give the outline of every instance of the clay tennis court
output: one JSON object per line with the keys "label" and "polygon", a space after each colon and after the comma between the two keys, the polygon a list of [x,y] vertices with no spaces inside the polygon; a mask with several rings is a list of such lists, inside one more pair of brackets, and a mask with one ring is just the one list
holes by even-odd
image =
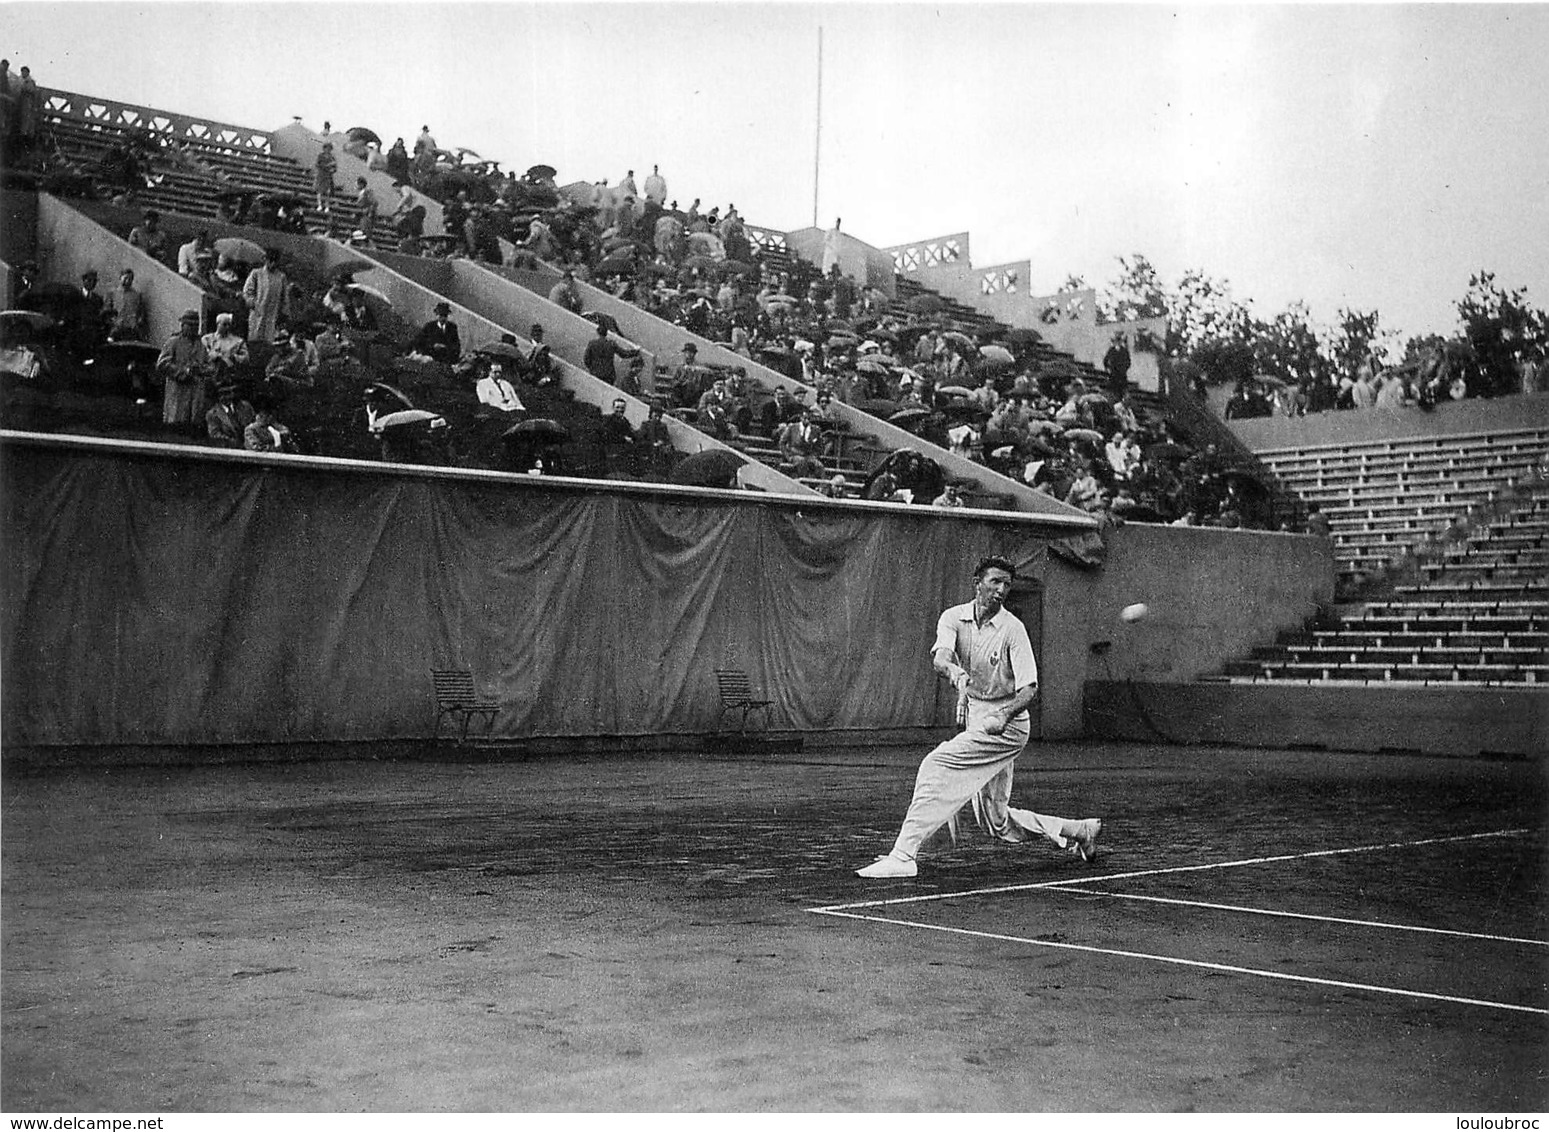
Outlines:
{"label": "clay tennis court", "polygon": [[1093,1110],[1540,1111],[1549,1106],[1549,974],[1543,765],[1525,761],[1044,743],[1021,758],[1014,800],[1055,812],[1106,818],[1099,861],[1086,867],[1047,846],[931,842],[916,881],[864,882],[850,872],[890,845],[921,749],[836,746],[783,757],[673,753],[461,759],[447,752],[357,760],[206,765],[125,765],[127,752],[78,753],[65,768],[9,751],[3,809],[3,1106],[7,1111],[440,1110]]}

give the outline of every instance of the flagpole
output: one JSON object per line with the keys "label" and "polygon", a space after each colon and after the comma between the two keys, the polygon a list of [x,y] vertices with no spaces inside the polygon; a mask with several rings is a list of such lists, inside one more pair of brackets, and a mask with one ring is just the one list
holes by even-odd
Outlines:
{"label": "flagpole", "polygon": [[822,44],[823,30],[821,25],[818,29],[817,73],[817,101],[814,161],[814,187],[812,225],[818,228],[819,178],[821,147],[822,66]]}

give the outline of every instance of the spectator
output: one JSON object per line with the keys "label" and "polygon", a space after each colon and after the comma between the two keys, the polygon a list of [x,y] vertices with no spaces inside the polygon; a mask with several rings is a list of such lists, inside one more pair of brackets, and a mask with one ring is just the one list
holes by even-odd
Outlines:
{"label": "spectator", "polygon": [[413,352],[450,366],[456,363],[461,356],[460,335],[457,325],[450,321],[450,305],[443,301],[433,306],[435,318],[422,327],[412,346]]}
{"label": "spectator", "polygon": [[970,397],[970,401],[982,411],[986,413],[993,413],[1000,401],[1000,396],[995,386],[994,376],[986,374],[980,386],[974,390]]}
{"label": "spectator", "polygon": [[1141,460],[1141,451],[1133,436],[1120,432],[1115,432],[1105,448],[1105,454],[1115,476],[1125,480],[1129,479],[1139,467]]}
{"label": "spectator", "polygon": [[167,235],[159,228],[159,213],[155,210],[147,210],[144,214],[143,222],[131,230],[128,239],[130,245],[139,249],[159,262],[166,263]]}
{"label": "spectator", "polygon": [[25,152],[33,147],[42,116],[42,98],[28,66],[21,66],[19,72],[19,79],[13,101],[14,115],[12,122],[12,134],[20,150]]}
{"label": "spectator", "polygon": [[568,269],[563,272],[562,279],[548,292],[550,301],[576,314],[580,314],[582,310],[582,299],[575,281],[574,272]]}
{"label": "spectator", "polygon": [[379,204],[365,177],[357,177],[356,185],[357,189],[356,202],[359,220],[359,229],[362,241],[369,246],[373,239],[378,220]]}
{"label": "spectator", "polygon": [[525,408],[512,384],[506,376],[503,363],[497,359],[492,359],[490,364],[475,385],[475,393],[479,402],[504,413],[523,412]]}
{"label": "spectator", "polygon": [[210,375],[209,358],[198,333],[200,317],[197,311],[187,310],[180,318],[179,331],[164,344],[156,364],[156,372],[165,379],[163,414],[163,423],[171,425],[186,425],[203,423],[207,401],[206,383]]}
{"label": "spectator", "polygon": [[238,398],[238,388],[235,382],[225,381],[219,385],[217,402],[205,412],[204,419],[209,439],[218,445],[233,448],[245,447],[245,431],[255,418],[253,407],[245,400]]}
{"label": "spectator", "polygon": [[261,351],[266,352],[279,333],[282,325],[289,318],[289,278],[280,266],[281,254],[278,248],[268,248],[265,254],[265,263],[250,272],[243,286],[243,299],[249,311],[248,331],[247,336],[250,344],[257,344]]}
{"label": "spectator", "polygon": [[436,140],[430,133],[428,125],[422,125],[422,130],[415,143],[413,152],[415,163],[422,169],[427,169],[434,164],[435,153],[438,148]]}
{"label": "spectator", "polygon": [[652,174],[645,179],[644,193],[647,199],[654,202],[658,205],[665,205],[668,192],[666,181],[659,175],[659,166],[653,165]]}
{"label": "spectator", "polygon": [[820,491],[825,497],[837,499],[849,499],[848,482],[844,474],[836,473],[821,486]]}
{"label": "spectator", "polygon": [[288,427],[279,422],[270,403],[266,400],[261,400],[251,421],[243,431],[243,447],[248,451],[296,453],[299,449]]}
{"label": "spectator", "polygon": [[202,286],[216,258],[216,254],[208,231],[200,230],[190,241],[179,248],[176,264],[178,273],[182,276],[200,281]]}
{"label": "spectator", "polygon": [[119,291],[114,295],[112,324],[109,333],[110,341],[144,341],[147,320],[143,294],[134,288],[134,271],[126,268],[121,273]]}
{"label": "spectator", "polygon": [[588,343],[583,358],[585,367],[592,375],[613,385],[618,385],[615,367],[615,357],[635,358],[639,353],[639,349],[620,345],[610,338],[607,323],[598,324],[596,336]]}
{"label": "spectator", "polygon": [[377,318],[371,310],[364,292],[356,290],[348,290],[343,320],[344,324],[348,329],[364,333],[375,332],[378,328]]}
{"label": "spectator", "polygon": [[820,457],[823,444],[821,432],[811,418],[811,409],[803,409],[799,418],[785,425],[778,439],[778,445],[782,458],[791,466],[791,474],[798,477],[809,477],[821,475],[824,469]]}
{"label": "spectator", "polygon": [[322,212],[330,212],[335,183],[334,179],[337,168],[337,161],[333,152],[333,144],[325,141],[314,163],[314,184],[317,209]]}
{"label": "spectator", "polygon": [[1358,410],[1372,409],[1375,405],[1378,391],[1370,361],[1363,361],[1358,368],[1357,375],[1351,390],[1352,406]]}
{"label": "spectator", "polygon": [[956,483],[948,482],[941,493],[932,502],[933,506],[948,508],[960,508],[965,507],[965,502],[961,499],[959,488]]}
{"label": "spectator", "polygon": [[100,346],[107,328],[107,317],[104,297],[97,291],[98,273],[91,268],[83,272],[74,315],[66,327],[73,348],[79,357],[90,356]]}
{"label": "spectator", "polygon": [[1108,376],[1111,396],[1115,401],[1121,399],[1128,393],[1128,375],[1131,368],[1132,360],[1124,335],[1116,332],[1103,359],[1103,367]]}
{"label": "spectator", "polygon": [[248,364],[250,356],[246,340],[233,330],[234,316],[229,312],[222,312],[216,315],[215,330],[203,336],[202,341],[211,365],[221,374],[228,374]]}
{"label": "spectator", "polygon": [[314,387],[322,361],[314,344],[306,339],[300,328],[294,328],[284,340],[265,366],[265,379],[275,400],[282,400],[292,387]]}
{"label": "spectator", "polygon": [[412,176],[409,156],[403,138],[398,137],[385,155],[386,171],[397,183],[408,183]]}
{"label": "spectator", "polygon": [[532,384],[542,387],[553,383],[555,376],[555,366],[549,346],[544,343],[545,332],[543,326],[535,323],[530,328],[531,348],[525,360],[525,378]]}
{"label": "spectator", "polygon": [[1305,528],[1307,533],[1322,538],[1327,539],[1331,537],[1331,525],[1327,516],[1321,512],[1320,506],[1316,501],[1308,502]]}

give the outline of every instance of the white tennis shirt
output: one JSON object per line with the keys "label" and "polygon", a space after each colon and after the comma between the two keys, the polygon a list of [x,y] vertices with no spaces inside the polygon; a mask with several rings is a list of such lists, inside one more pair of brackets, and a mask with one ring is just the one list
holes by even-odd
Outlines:
{"label": "white tennis shirt", "polygon": [[1022,622],[1003,607],[981,627],[974,623],[974,602],[947,608],[939,617],[932,654],[941,649],[952,650],[958,664],[969,673],[969,697],[981,700],[1002,700],[1021,689],[1038,683],[1037,667],[1029,637]]}

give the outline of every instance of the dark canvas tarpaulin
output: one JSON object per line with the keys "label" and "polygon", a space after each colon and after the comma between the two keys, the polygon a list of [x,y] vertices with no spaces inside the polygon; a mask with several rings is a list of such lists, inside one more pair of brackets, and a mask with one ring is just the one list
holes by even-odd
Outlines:
{"label": "dark canvas tarpaulin", "polygon": [[972,564],[991,549],[1026,561],[1045,545],[1036,535],[969,522],[728,503],[701,503],[551,488],[86,452],[8,444],[4,449],[4,724],[7,743],[259,742],[401,738],[427,735],[434,721],[429,669],[466,666],[501,707],[494,733],[509,737],[685,733],[712,730],[718,721],[715,668],[740,667],[773,700],[773,726],[802,730],[918,726],[937,722],[937,687],[927,656],[935,618],[945,605],[965,599]]}

